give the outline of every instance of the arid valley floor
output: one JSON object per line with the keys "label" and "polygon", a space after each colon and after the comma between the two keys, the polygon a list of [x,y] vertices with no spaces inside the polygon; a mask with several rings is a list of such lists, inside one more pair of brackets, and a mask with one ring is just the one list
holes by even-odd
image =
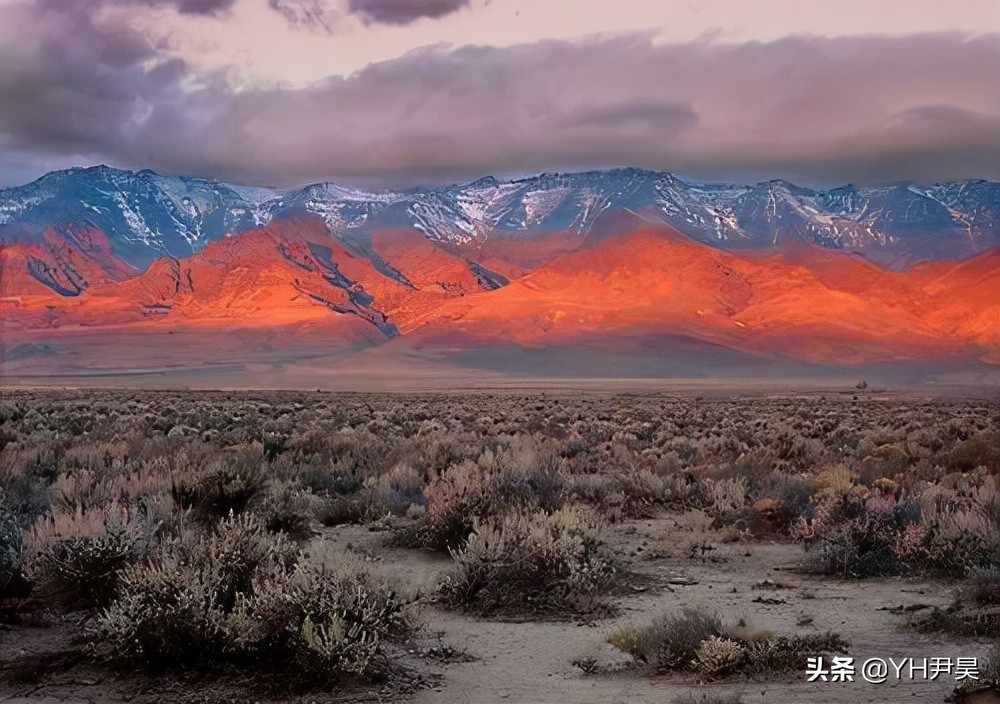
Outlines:
{"label": "arid valley floor", "polygon": [[776,393],[683,389],[637,393],[569,390],[399,394],[306,392],[5,389],[0,408],[0,701],[8,702],[706,702],[943,702],[957,687],[953,676],[885,682],[806,682],[807,656],[979,658],[981,684],[1000,678],[995,647],[1000,629],[1000,406],[994,401],[843,387]]}

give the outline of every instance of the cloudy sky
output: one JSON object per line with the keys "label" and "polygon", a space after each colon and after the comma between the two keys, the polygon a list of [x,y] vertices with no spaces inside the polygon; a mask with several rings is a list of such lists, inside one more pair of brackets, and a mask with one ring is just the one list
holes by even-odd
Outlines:
{"label": "cloudy sky", "polygon": [[0,0],[0,186],[23,183],[55,168],[102,163],[265,185],[288,185],[325,180],[372,187],[466,180],[490,173],[505,175],[623,165],[643,166],[726,180],[785,178],[816,184],[1000,176],[1000,0],[422,0]]}

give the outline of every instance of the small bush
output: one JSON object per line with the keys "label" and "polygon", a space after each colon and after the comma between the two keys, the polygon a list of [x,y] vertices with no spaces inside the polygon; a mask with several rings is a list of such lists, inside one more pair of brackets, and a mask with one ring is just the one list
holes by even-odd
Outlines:
{"label": "small bush", "polygon": [[800,671],[805,668],[809,657],[826,655],[832,653],[846,653],[848,644],[838,635],[830,633],[805,636],[759,638],[746,643],[746,656],[740,667],[741,672],[751,675],[762,675],[795,671]]}
{"label": "small bush", "polygon": [[363,574],[332,575],[300,562],[300,557],[281,537],[268,535],[259,521],[247,516],[224,520],[211,537],[182,536],[166,543],[149,564],[132,567],[123,576],[121,594],[98,618],[89,631],[90,646],[105,659],[118,664],[215,666],[224,663],[266,663],[297,667],[300,673],[321,677],[372,673],[388,642],[406,636],[414,626],[407,601]]}
{"label": "small bush", "polygon": [[923,533],[907,513],[908,505],[897,503],[892,498],[876,497],[866,502],[860,516],[845,520],[822,533],[811,546],[806,555],[804,566],[807,571],[822,574],[836,574],[861,578],[898,574],[921,559],[917,544],[923,537]]}
{"label": "small bush", "polygon": [[72,514],[58,514],[48,519],[40,519],[32,528],[29,535],[26,571],[36,595],[46,603],[65,611],[95,609],[107,605],[116,596],[123,570],[138,559],[141,553],[143,537],[140,518],[124,506],[113,505],[88,512],[78,510]]}
{"label": "small bush", "polygon": [[585,613],[599,607],[600,595],[607,591],[616,572],[615,561],[602,545],[601,523],[595,514],[580,506],[567,506],[551,514],[543,512],[509,514],[502,518],[476,522],[472,534],[463,548],[453,553],[456,566],[440,585],[438,594],[442,602],[484,614]]}
{"label": "small bush", "polygon": [[846,643],[836,634],[784,637],[765,632],[753,633],[743,626],[727,627],[718,616],[689,608],[678,612],[662,614],[646,626],[627,626],[609,635],[607,642],[660,672],[677,670],[697,672],[708,680],[732,674],[759,675],[791,671],[804,667],[808,658],[833,652],[846,652]]}
{"label": "small bush", "polygon": [[706,678],[715,678],[729,674],[735,670],[744,658],[745,650],[739,643],[730,639],[713,636],[702,641],[695,652],[694,668]]}
{"label": "small bush", "polygon": [[98,608],[110,602],[116,594],[121,570],[132,562],[134,543],[131,537],[123,531],[110,529],[106,535],[94,537],[72,537],[59,542],[34,558],[31,568],[31,575],[36,594],[45,601],[65,610]]}
{"label": "small bush", "polygon": [[547,471],[524,471],[498,468],[499,461],[493,453],[489,452],[475,462],[468,460],[454,466],[432,481],[424,490],[427,503],[417,542],[434,550],[451,551],[460,549],[473,531],[476,520],[486,521],[513,511],[538,509],[552,511],[560,507],[564,500],[564,485],[558,475]]}
{"label": "small bush", "polygon": [[320,669],[332,668],[336,671],[358,674],[370,673],[388,642],[405,637],[414,629],[415,623],[407,604],[393,591],[368,580],[362,575],[337,577],[303,570],[280,600],[279,611],[291,619],[285,623],[285,631],[291,634],[287,655],[309,661]]}
{"label": "small bush", "polygon": [[41,479],[17,474],[0,481],[0,493],[3,497],[4,506],[25,525],[29,524],[37,518],[46,514],[50,507],[48,484]]}
{"label": "small bush", "polygon": [[266,460],[271,461],[275,459],[280,455],[285,452],[288,446],[288,436],[271,433],[265,433],[262,439],[263,453]]}
{"label": "small bush", "polygon": [[362,523],[371,518],[377,509],[377,501],[371,492],[363,490],[348,496],[334,496],[323,499],[316,509],[316,519],[326,527],[348,524]]}
{"label": "small bush", "polygon": [[980,667],[980,680],[982,684],[987,684],[996,687],[1000,687],[1000,643],[993,645],[986,657],[981,660]]}
{"label": "small bush", "polygon": [[25,545],[23,528],[15,515],[0,505],[0,596],[2,596],[7,588],[20,574]]}
{"label": "small bush", "polygon": [[980,467],[984,467],[991,471],[996,472],[1000,471],[1000,433],[994,432],[981,432],[958,443],[945,458],[947,465],[956,472],[970,472]]}
{"label": "small bush", "polygon": [[691,608],[686,608],[679,612],[658,615],[648,626],[639,628],[632,626],[612,634],[607,639],[609,643],[629,654],[641,662],[651,665],[657,672],[688,668],[696,659],[697,651],[703,641],[722,635],[723,631],[721,619],[716,615],[707,613]]}
{"label": "small bush", "polygon": [[183,510],[191,509],[198,517],[208,521],[218,520],[232,514],[239,514],[246,510],[253,499],[264,491],[265,479],[259,465],[247,457],[213,459],[208,466],[196,472],[182,475],[170,488],[176,505]]}
{"label": "small bush", "polygon": [[292,539],[302,541],[312,537],[311,519],[322,504],[322,500],[287,483],[273,483],[254,507],[254,512],[260,517],[268,531],[272,533],[282,533]]}
{"label": "small bush", "polygon": [[964,587],[960,590],[958,599],[961,603],[976,607],[1000,607],[1000,566],[972,570]]}
{"label": "small bush", "polygon": [[91,631],[92,646],[111,661],[172,664],[218,660],[221,656],[242,654],[249,633],[239,627],[249,615],[246,610],[256,585],[263,580],[287,574],[295,556],[280,537],[268,536],[261,525],[251,517],[236,517],[222,521],[214,534],[204,536],[190,529],[163,543],[149,562],[132,567],[123,574],[121,594],[100,616]]}
{"label": "small bush", "polygon": [[917,620],[914,624],[921,630],[929,632],[943,632],[962,636],[985,637],[1000,637],[1000,569],[988,568],[974,571],[967,582],[958,592],[952,603],[944,608],[935,608],[927,615]]}

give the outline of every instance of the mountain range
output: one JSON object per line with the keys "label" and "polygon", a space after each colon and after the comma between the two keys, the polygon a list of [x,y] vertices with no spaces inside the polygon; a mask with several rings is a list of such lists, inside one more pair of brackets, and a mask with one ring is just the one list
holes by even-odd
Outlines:
{"label": "mountain range", "polygon": [[[408,344],[460,351],[595,346],[623,353],[704,358],[722,350],[724,360],[788,360],[837,365],[914,360],[964,359],[1000,364],[1000,183],[981,181],[812,189],[781,181],[744,185],[711,183],[663,172],[627,168],[502,181],[489,176],[463,185],[371,192],[322,183],[298,189],[260,188],[95,166],[51,173],[28,185],[0,191],[0,299],[8,373],[97,367],[95,358],[72,358],[67,341],[100,332],[88,354],[99,356],[122,336],[196,330],[206,340],[219,330],[242,331],[248,350],[293,348],[309,342],[310,349],[372,349],[404,338]],[[117,364],[143,369],[142,346]],[[184,364],[190,355],[182,345],[162,362]]]}

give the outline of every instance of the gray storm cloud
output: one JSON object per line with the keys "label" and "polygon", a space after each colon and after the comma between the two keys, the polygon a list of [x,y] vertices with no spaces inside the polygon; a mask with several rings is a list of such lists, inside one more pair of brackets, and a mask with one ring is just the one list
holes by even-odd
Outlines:
{"label": "gray storm cloud", "polygon": [[369,21],[391,24],[407,24],[424,17],[437,18],[449,14],[469,5],[470,0],[349,0],[348,6],[351,11],[360,15]]}
{"label": "gray storm cloud", "polygon": [[[180,14],[201,15],[221,15],[232,8],[237,0],[91,0],[91,5],[95,6],[103,4],[110,5],[155,7],[170,6],[175,8]],[[70,3],[74,0],[65,0]]]}
{"label": "gray storm cloud", "polygon": [[282,88],[235,91],[222,75],[195,75],[181,60],[168,60],[126,24],[94,21],[81,3],[0,6],[0,184],[23,182],[54,166],[100,162],[279,186],[327,179],[372,186],[460,180],[485,174],[627,165],[669,169],[711,178],[795,178],[816,182],[979,177],[1000,178],[1000,95],[994,80],[1000,61],[1000,35],[969,38],[947,34],[829,39],[794,37],[768,43],[658,45],[645,35],[571,42],[548,41],[505,48],[428,48],[302,89]]}

